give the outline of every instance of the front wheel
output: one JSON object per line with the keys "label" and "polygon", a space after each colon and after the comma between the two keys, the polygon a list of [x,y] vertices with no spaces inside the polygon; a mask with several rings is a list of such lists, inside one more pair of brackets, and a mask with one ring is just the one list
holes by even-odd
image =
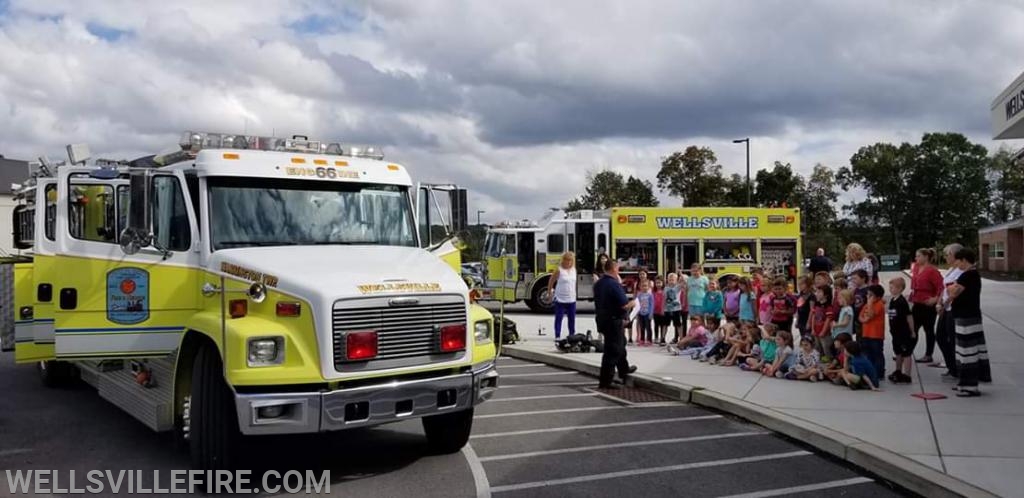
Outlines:
{"label": "front wheel", "polygon": [[468,441],[472,428],[474,409],[470,409],[448,414],[430,416],[422,418],[422,423],[431,452],[437,454],[449,454],[459,451]]}
{"label": "front wheel", "polygon": [[554,297],[552,292],[548,292],[547,285],[547,281],[546,280],[535,285],[530,300],[526,301],[531,311],[539,313],[551,313],[554,309]]}
{"label": "front wheel", "polygon": [[232,393],[223,377],[221,360],[215,347],[209,346],[200,347],[193,365],[190,394],[186,402],[185,433],[188,437],[192,466],[196,470],[230,470],[236,462],[240,440],[240,435]]}

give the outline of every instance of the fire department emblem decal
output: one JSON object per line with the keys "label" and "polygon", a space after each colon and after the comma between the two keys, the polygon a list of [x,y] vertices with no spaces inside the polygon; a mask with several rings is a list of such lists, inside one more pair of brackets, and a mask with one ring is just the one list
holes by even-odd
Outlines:
{"label": "fire department emblem decal", "polygon": [[127,267],[115,269],[107,273],[107,317],[110,322],[121,324],[136,324],[149,319],[149,273],[144,269]]}

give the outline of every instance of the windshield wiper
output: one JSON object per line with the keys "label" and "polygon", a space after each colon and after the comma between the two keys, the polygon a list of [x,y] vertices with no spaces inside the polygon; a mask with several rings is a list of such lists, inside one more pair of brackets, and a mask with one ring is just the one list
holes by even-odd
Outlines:
{"label": "windshield wiper", "polygon": [[249,246],[263,247],[268,246],[298,245],[298,243],[291,241],[218,241],[216,244],[220,246],[228,246],[232,247]]}

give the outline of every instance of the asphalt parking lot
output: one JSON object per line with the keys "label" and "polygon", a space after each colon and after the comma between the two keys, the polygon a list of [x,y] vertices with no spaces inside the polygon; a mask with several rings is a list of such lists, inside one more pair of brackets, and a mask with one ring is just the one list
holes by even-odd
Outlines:
{"label": "asphalt parking lot", "polygon": [[[330,496],[502,497],[765,496],[834,496],[867,497],[902,496],[898,490],[754,425],[700,408],[631,390],[597,392],[594,377],[504,357],[499,362],[503,385],[492,400],[478,407],[471,442],[462,452],[449,455],[429,455],[418,420],[369,429],[327,434],[251,439],[246,469],[314,469],[331,471]],[[53,390],[42,387],[32,366],[15,366],[7,354],[0,358],[0,392],[4,393],[4,407],[0,412],[0,465],[5,469],[49,469],[84,473],[91,469],[139,469],[147,476],[154,470],[188,469],[188,455],[166,435],[155,434],[104,400],[87,386]],[[8,496],[6,481],[0,487],[0,496]]]}

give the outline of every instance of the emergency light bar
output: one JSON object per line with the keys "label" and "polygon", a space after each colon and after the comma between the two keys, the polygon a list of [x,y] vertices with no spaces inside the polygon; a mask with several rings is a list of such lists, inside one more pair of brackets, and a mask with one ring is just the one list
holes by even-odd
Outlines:
{"label": "emergency light bar", "polygon": [[296,135],[289,139],[272,137],[187,131],[182,136],[179,144],[183,151],[193,155],[204,149],[224,149],[247,150],[280,151],[358,157],[383,160],[384,155],[381,147],[366,145],[343,145],[337,142],[325,142],[317,140],[311,140],[305,136]]}

